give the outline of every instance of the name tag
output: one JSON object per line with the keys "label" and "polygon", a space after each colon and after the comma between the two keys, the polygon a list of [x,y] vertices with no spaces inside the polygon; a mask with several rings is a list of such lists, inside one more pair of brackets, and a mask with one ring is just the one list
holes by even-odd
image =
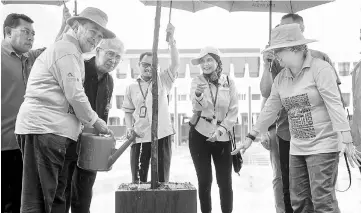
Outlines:
{"label": "name tag", "polygon": [[139,113],[139,117],[141,118],[145,118],[147,113],[147,107],[146,106],[142,106],[141,108],[140,106]]}

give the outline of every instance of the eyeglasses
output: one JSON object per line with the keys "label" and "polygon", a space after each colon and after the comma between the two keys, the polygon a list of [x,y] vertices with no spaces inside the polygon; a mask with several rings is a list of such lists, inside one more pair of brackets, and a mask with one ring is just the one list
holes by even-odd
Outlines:
{"label": "eyeglasses", "polygon": [[145,68],[152,67],[152,64],[147,63],[143,62],[140,62],[140,64],[143,68],[147,69]]}
{"label": "eyeglasses", "polygon": [[14,30],[20,31],[23,35],[30,36],[30,35],[34,37],[35,35],[35,31],[34,31],[27,29],[23,29],[11,28]]}
{"label": "eyeglasses", "polygon": [[102,48],[98,48],[100,49],[104,51],[105,51],[105,55],[109,58],[111,59],[115,59],[117,63],[118,62],[122,61],[121,55],[116,53],[116,52],[110,50],[106,50]]}

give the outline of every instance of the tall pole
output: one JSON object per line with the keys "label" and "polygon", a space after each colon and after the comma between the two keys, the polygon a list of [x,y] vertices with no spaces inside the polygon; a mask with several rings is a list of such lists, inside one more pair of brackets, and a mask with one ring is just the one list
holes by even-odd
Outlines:
{"label": "tall pole", "polygon": [[270,0],[269,11],[269,44],[270,46],[271,38],[272,23],[272,0]]}
{"label": "tall pole", "polygon": [[160,0],[157,0],[156,12],[154,32],[153,48],[152,50],[153,54],[152,69],[152,113],[151,136],[151,143],[152,141],[151,150],[151,189],[156,189],[158,186],[158,135],[157,137],[158,129],[158,84],[157,82],[158,78],[157,74],[158,66],[158,59],[157,54],[159,38],[160,21],[161,13],[161,4]]}
{"label": "tall pole", "polygon": [[175,85],[174,90],[174,126],[176,133],[174,136],[175,148],[178,148],[179,140],[179,136],[180,130],[179,132],[178,117],[177,100],[177,88]]}
{"label": "tall pole", "polygon": [[251,86],[249,86],[248,89],[248,109],[249,107],[248,114],[248,132],[251,132],[252,128],[252,95]]}
{"label": "tall pole", "polygon": [[78,16],[77,9],[77,0],[75,0],[74,3],[74,16]]}

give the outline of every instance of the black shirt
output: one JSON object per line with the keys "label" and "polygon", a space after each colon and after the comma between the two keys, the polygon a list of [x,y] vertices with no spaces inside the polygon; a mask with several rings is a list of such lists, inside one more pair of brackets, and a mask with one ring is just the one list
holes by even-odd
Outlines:
{"label": "black shirt", "polygon": [[108,118],[108,114],[110,107],[110,103],[113,91],[114,85],[112,76],[107,73],[103,74],[102,78],[98,80],[98,77],[96,68],[95,57],[93,57],[85,62],[85,74],[84,89],[92,108],[98,115],[102,119],[107,123]]}

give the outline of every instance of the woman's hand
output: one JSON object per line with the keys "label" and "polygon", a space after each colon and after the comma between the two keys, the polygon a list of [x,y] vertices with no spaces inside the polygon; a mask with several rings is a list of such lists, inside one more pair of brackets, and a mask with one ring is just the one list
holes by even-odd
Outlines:
{"label": "woman's hand", "polygon": [[253,141],[250,138],[246,137],[244,142],[242,144],[242,142],[239,144],[237,144],[237,148],[233,151],[232,150],[231,155],[236,155],[240,150],[243,155],[244,153],[251,145]]}
{"label": "woman's hand", "polygon": [[198,97],[200,97],[204,91],[207,87],[207,84],[205,83],[202,83],[198,84],[195,91],[195,95]]}
{"label": "woman's hand", "polygon": [[342,148],[340,154],[341,157],[344,154],[346,154],[346,158],[347,158],[349,162],[352,167],[355,167],[354,164],[355,163],[357,167],[361,167],[361,152],[360,152],[357,150],[356,149],[352,142],[352,137],[350,131],[345,131],[347,132],[341,132],[342,138]]}
{"label": "woman's hand", "polygon": [[223,127],[218,127],[214,133],[212,133],[212,134],[207,140],[207,141],[214,142],[218,141],[218,138],[224,134],[226,133]]}
{"label": "woman's hand", "polygon": [[270,141],[271,141],[268,131],[267,133],[261,134],[261,144],[265,149],[270,150]]}

